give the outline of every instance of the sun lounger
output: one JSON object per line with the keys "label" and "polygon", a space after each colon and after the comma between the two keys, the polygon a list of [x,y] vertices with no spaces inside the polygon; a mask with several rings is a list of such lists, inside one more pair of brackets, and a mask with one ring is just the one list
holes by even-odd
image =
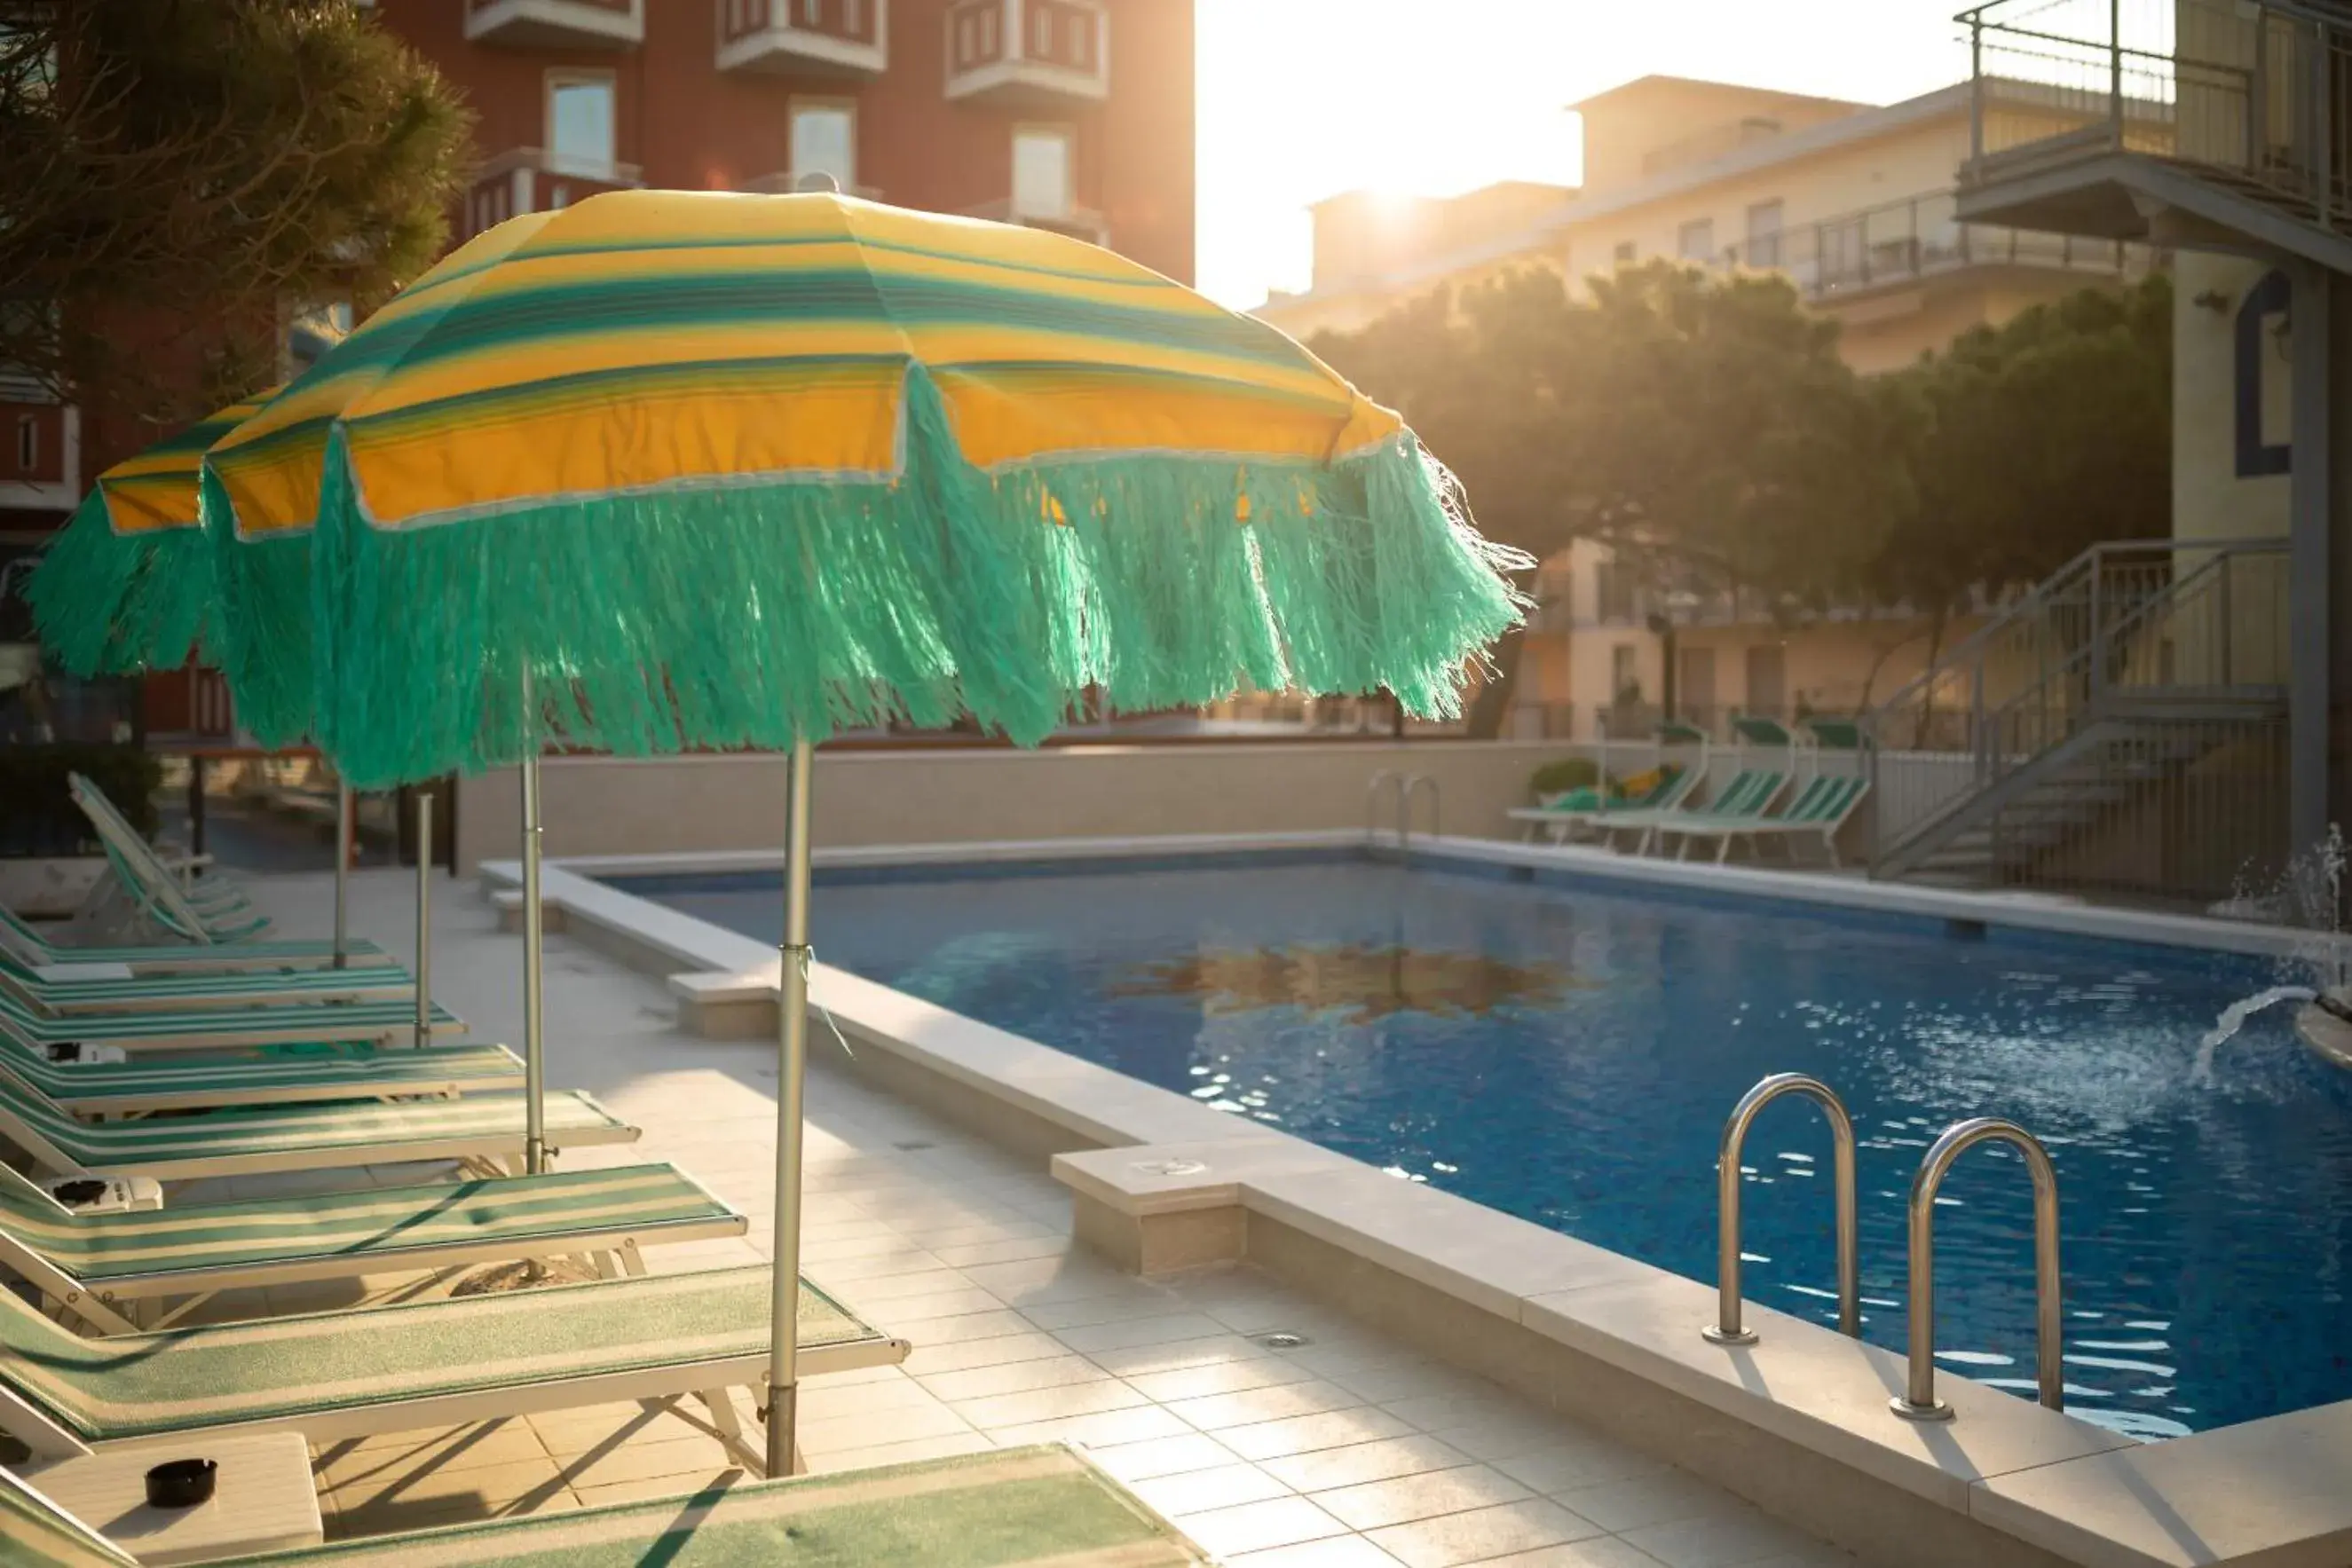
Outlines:
{"label": "sun lounger", "polygon": [[1657,782],[1641,796],[1616,803],[1512,809],[1509,819],[1525,824],[1529,841],[1540,834],[1554,842],[1568,841],[1586,832],[1607,829],[1612,821],[1631,812],[1668,810],[1675,806],[1696,787],[1701,776],[1699,769],[1668,764],[1662,766]]}
{"label": "sun lounger", "polygon": [[[604,1274],[643,1274],[642,1247],[741,1236],[746,1219],[673,1166],[649,1165],[128,1212],[79,1213],[59,1205],[46,1190],[0,1166],[0,1262],[38,1289],[49,1302],[106,1334],[162,1326],[222,1291],[408,1270],[440,1270],[485,1262],[587,1254]],[[168,1300],[175,1303],[168,1316],[153,1312]]]}
{"label": "sun lounger", "polygon": [[56,1061],[0,1029],[0,1062],[61,1109],[84,1116],[117,1116],[219,1106],[253,1107],[314,1102],[450,1096],[520,1090],[526,1082],[522,1061],[504,1046],[490,1044],[384,1049],[356,1045],[210,1058],[161,1054],[136,1061]]}
{"label": "sun lounger", "polygon": [[1703,807],[1681,806],[1663,810],[1617,814],[1603,825],[1603,834],[1614,846],[1617,834],[1638,831],[1641,835],[1633,852],[1645,855],[1682,824],[1708,818],[1745,820],[1761,815],[1787,786],[1788,774],[1775,769],[1751,768],[1741,770]]}
{"label": "sun lounger", "polygon": [[[0,1298],[0,1426],[44,1458],[87,1452],[107,1445],[225,1431],[297,1430],[315,1443],[624,1401],[704,1397],[722,1438],[755,1467],[761,1456],[742,1439],[728,1389],[763,1387],[769,1355],[771,1271],[764,1266],[626,1279],[335,1312],[84,1340],[5,1291]],[[805,1377],[899,1362],[909,1347],[864,1322],[803,1279],[799,1292],[799,1373]]]}
{"label": "sun lounger", "polygon": [[0,952],[0,988],[43,1016],[129,1014],[284,1005],[393,1001],[414,1007],[415,983],[404,971],[389,967],[341,970],[325,968],[289,973],[233,973],[137,976],[127,968],[99,962],[68,967],[26,967]]}
{"label": "sun lounger", "polygon": [[129,902],[131,921],[194,943],[217,943],[241,940],[259,935],[270,924],[233,883],[219,879],[202,889],[193,887],[173,870],[97,786],[82,775],[68,774],[69,794],[97,833],[119,893]]}
{"label": "sun lounger", "polygon": [[[210,1110],[154,1119],[91,1124],[78,1121],[0,1063],[0,1134],[47,1171],[68,1176],[96,1171],[151,1176],[158,1181],[426,1160],[457,1160],[478,1175],[507,1174],[497,1162],[519,1159],[525,1141],[525,1097],[503,1094],[381,1104],[331,1104],[254,1110]],[[641,1134],[579,1091],[550,1093],[545,1103],[548,1141],[557,1147],[633,1143]]]}
{"label": "sun lounger", "polygon": [[[856,1568],[869,1564],[926,1564],[940,1568],[1187,1568],[1209,1560],[1181,1534],[1071,1448],[1060,1445],[1006,1448],[960,1457],[778,1480],[714,1485],[692,1494],[466,1523],[228,1560],[253,1568],[635,1568],[675,1563],[699,1568]],[[135,1568],[133,1559],[41,1495],[39,1476],[21,1481],[0,1470],[0,1531],[27,1543],[34,1563],[61,1568]]]}
{"label": "sun lounger", "polygon": [[[334,956],[332,942],[322,940],[250,941],[229,946],[195,946],[183,943],[135,946],[62,946],[50,942],[38,927],[0,906],[0,955],[37,975],[67,970],[51,977],[72,979],[72,972],[100,965],[115,972],[126,969],[134,977],[262,972],[295,973],[332,967]],[[406,973],[376,944],[354,939],[346,946],[346,968],[371,973],[389,969],[406,978]]]}
{"label": "sun lounger", "polygon": [[[40,1015],[17,998],[0,989],[0,1028],[33,1048],[68,1043],[116,1045],[131,1052],[241,1050],[275,1045],[392,1040],[410,1037],[415,1025],[415,1004],[382,1001],[50,1017]],[[436,1005],[432,1010],[435,1034],[464,1034],[465,1021]]]}
{"label": "sun lounger", "polygon": [[1803,788],[1783,811],[1770,817],[1716,820],[1704,816],[1671,829],[1683,837],[1682,852],[1685,856],[1693,841],[1712,841],[1717,845],[1716,862],[1724,862],[1735,842],[1745,839],[1754,853],[1767,838],[1791,841],[1801,837],[1819,837],[1832,866],[1840,864],[1835,838],[1869,790],[1868,780],[1860,778],[1817,776]]}

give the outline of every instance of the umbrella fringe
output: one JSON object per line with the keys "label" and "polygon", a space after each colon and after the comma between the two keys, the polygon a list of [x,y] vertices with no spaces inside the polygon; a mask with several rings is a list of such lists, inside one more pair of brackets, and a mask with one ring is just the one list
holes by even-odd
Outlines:
{"label": "umbrella fringe", "polygon": [[197,636],[204,606],[211,598],[211,558],[200,530],[191,527],[169,527],[123,532],[114,529],[102,489],[93,488],[50,544],[23,589],[41,642],[69,673],[84,677],[132,673],[145,667],[175,668],[185,664]]}
{"label": "umbrella fringe", "polygon": [[[556,502],[448,522],[383,528],[363,520],[341,428],[330,436],[315,534],[246,543],[219,529],[233,591],[247,607],[227,666],[245,723],[281,737],[319,714],[318,737],[361,788],[502,765],[537,749],[571,745],[640,756],[699,747],[772,749],[898,717],[929,727],[965,711],[1023,743],[1043,738],[1090,689],[1123,711],[1213,703],[1244,686],[1344,693],[1391,688],[1415,714],[1458,713],[1465,654],[1513,625],[1521,608],[1409,433],[1327,465],[1164,454],[1083,455],[985,472],[964,460],[940,392],[919,366],[906,379],[905,472],[897,481],[737,483]],[[226,503],[207,470],[205,505]]]}

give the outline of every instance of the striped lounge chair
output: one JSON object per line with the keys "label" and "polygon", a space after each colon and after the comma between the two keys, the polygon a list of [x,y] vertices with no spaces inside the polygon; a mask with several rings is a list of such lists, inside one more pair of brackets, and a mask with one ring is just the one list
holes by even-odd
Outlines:
{"label": "striped lounge chair", "polygon": [[[479,1176],[508,1174],[500,1162],[520,1160],[525,1145],[525,1097],[505,1094],[366,1105],[334,1104],[251,1110],[208,1110],[153,1119],[90,1124],[79,1121],[0,1064],[0,1134],[46,1171],[68,1176],[98,1172],[146,1176],[160,1181],[289,1170],[312,1170],[417,1160],[455,1160]],[[618,1119],[584,1092],[562,1091],[546,1098],[546,1130],[551,1145],[577,1147],[635,1142],[641,1131]]]}
{"label": "striped lounge chair", "polygon": [[30,968],[0,952],[0,988],[41,1014],[51,1016],[198,1010],[276,1005],[396,1001],[414,1006],[415,981],[403,971],[388,965],[353,969],[321,968],[289,973],[250,972],[140,976],[124,967],[100,962]]}
{"label": "striped lounge chair", "polygon": [[[406,1038],[414,1032],[416,1010],[413,1002],[362,1001],[349,1003],[47,1016],[0,988],[0,1029],[33,1049],[67,1043],[115,1045],[133,1054],[145,1051],[233,1051],[276,1045],[383,1041]],[[436,1004],[432,1010],[435,1034],[464,1034],[466,1022]]]}
{"label": "striped lounge chair", "polygon": [[1689,822],[1704,820],[1740,820],[1761,816],[1786,788],[1789,775],[1780,769],[1744,768],[1720,791],[1713,794],[1705,807],[1680,806],[1664,810],[1618,815],[1604,823],[1604,835],[1614,848],[1620,833],[1639,832],[1633,853],[1645,855]]}
{"label": "striped lounge chair", "polygon": [[1703,818],[1679,826],[1685,854],[1693,841],[1710,841],[1716,844],[1717,864],[1727,861],[1734,842],[1745,840],[1755,855],[1767,839],[1779,839],[1793,849],[1796,839],[1818,836],[1831,867],[1840,865],[1835,839],[1868,792],[1869,781],[1858,777],[1816,776],[1780,812],[1766,817],[1716,821]]}
{"label": "striped lounge chair", "polygon": [[310,1102],[453,1097],[459,1094],[519,1091],[525,1086],[525,1066],[510,1050],[494,1043],[380,1050],[363,1045],[210,1059],[165,1054],[135,1061],[58,1061],[0,1029],[0,1064],[60,1109],[86,1117],[140,1115],[167,1110],[279,1105]]}
{"label": "striped lounge chair", "polygon": [[1660,767],[1656,781],[1640,796],[1608,806],[1596,801],[1512,810],[1509,818],[1525,825],[1529,841],[1540,835],[1555,842],[1568,842],[1584,834],[1601,832],[1629,813],[1665,810],[1677,806],[1700,780],[1704,770],[1669,762]]}
{"label": "striped lounge chair", "polygon": [[68,774],[68,793],[99,836],[117,893],[128,903],[129,923],[192,943],[224,943],[253,938],[271,925],[234,882],[220,878],[209,879],[201,887],[183,878],[142,836],[93,782],[76,772]]}
{"label": "striped lounge chair", "polygon": [[[178,942],[154,946],[63,946],[51,942],[38,927],[0,906],[0,955],[32,973],[69,981],[89,966],[99,965],[138,977],[166,975],[213,975],[246,972],[297,973],[334,967],[333,944],[324,940],[252,941],[228,946],[194,946]],[[346,945],[346,969],[394,969],[405,977],[407,974],[377,944],[354,938]]]}
{"label": "striped lounge chair", "polygon": [[[501,1518],[230,1560],[221,1568],[407,1568],[463,1563],[471,1568],[639,1568],[651,1563],[690,1563],[698,1568],[850,1568],[857,1564],[923,1564],[929,1568],[1189,1568],[1210,1561],[1179,1532],[1076,1452],[1059,1445],[1013,1448],[855,1471],[709,1488],[700,1492],[530,1516]],[[0,1536],[26,1542],[30,1563],[47,1568],[135,1568],[135,1560],[39,1493],[40,1474],[18,1480],[0,1470]]]}
{"label": "striped lounge chair", "polygon": [[49,1306],[104,1334],[163,1327],[222,1291],[567,1255],[587,1255],[604,1274],[643,1275],[642,1247],[741,1236],[747,1221],[689,1176],[668,1165],[651,1165],[127,1212],[78,1213],[58,1203],[46,1190],[0,1165],[0,1262],[38,1290]]}
{"label": "striped lounge chair", "polygon": [[[226,1431],[296,1430],[316,1444],[630,1400],[704,1399],[724,1441],[755,1470],[762,1456],[743,1438],[728,1390],[763,1386],[770,1348],[771,1270],[763,1266],[625,1279],[331,1312],[85,1340],[9,1292],[0,1291],[0,1426],[42,1458],[66,1458],[105,1447]],[[863,1322],[803,1279],[799,1292],[799,1369],[805,1377],[902,1362],[910,1348]]]}

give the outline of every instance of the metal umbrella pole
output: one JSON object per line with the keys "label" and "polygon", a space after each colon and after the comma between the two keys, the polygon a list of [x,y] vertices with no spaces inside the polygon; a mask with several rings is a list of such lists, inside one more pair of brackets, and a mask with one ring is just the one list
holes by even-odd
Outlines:
{"label": "metal umbrella pole", "polygon": [[339,778],[337,787],[335,844],[336,849],[333,912],[332,967],[341,970],[348,966],[348,886],[352,830],[353,796],[349,785]]}
{"label": "metal umbrella pole", "polygon": [[433,800],[429,786],[420,786],[415,795],[416,881],[416,954],[414,973],[415,990],[415,1044],[419,1050],[430,1044],[432,1030],[430,987],[431,961],[431,920]]}
{"label": "metal umbrella pole", "polygon": [[[523,758],[520,770],[523,847],[524,1021],[526,1081],[526,1171],[532,1175],[545,1171],[544,1127],[542,917],[541,871],[542,842],[540,758],[535,748]],[[525,710],[531,705],[530,681],[527,671],[521,685]]]}
{"label": "metal umbrella pole", "polygon": [[796,1422],[796,1375],[798,1278],[801,1245],[803,1086],[806,1059],[813,749],[806,740],[796,741],[790,760],[783,936],[780,947],[780,1051],[773,1251],[772,1341],[766,1427],[768,1475],[792,1474]]}

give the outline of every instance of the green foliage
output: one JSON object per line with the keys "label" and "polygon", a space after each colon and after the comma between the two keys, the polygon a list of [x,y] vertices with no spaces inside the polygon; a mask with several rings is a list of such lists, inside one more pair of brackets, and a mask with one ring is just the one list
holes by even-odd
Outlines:
{"label": "green foliage", "polygon": [[1537,769],[1531,778],[1531,788],[1538,798],[1549,797],[1575,789],[1597,787],[1600,776],[1598,766],[1594,759],[1584,758],[1570,758],[1546,764]]}
{"label": "green foliage", "polygon": [[2126,290],[2089,289],[2030,308],[1998,328],[1974,328],[1944,351],[1883,381],[1881,394],[1908,427],[1918,501],[1899,521],[1870,578],[1878,593],[1932,612],[1949,609],[1978,585],[1993,591],[2039,581],[2094,542],[2168,535],[2171,506],[2172,286],[2168,275],[2157,274]]}
{"label": "green foliage", "polygon": [[153,796],[161,782],[161,763],[142,748],[113,746],[55,745],[0,747],[0,856],[58,856],[97,852],[93,834],[68,790],[68,774],[78,772],[90,779],[117,804],[141,834],[152,836],[157,824]]}
{"label": "green foliage", "polygon": [[1725,277],[1660,261],[1590,279],[1590,299],[1573,302],[1558,275],[1537,270],[1404,305],[1357,333],[1320,337],[1312,347],[1375,397],[1400,408],[1461,476],[1488,537],[1545,558],[1581,538],[1601,540],[1655,590],[1757,590],[1790,619],[1841,603],[1906,603],[1940,622],[1978,586],[1994,591],[2042,579],[2096,539],[2160,536],[2169,529],[2171,289],[2161,274],[2126,289],[2090,288],[1962,336],[1946,351],[1895,374],[1863,379],[1839,359],[1837,325],[1809,314],[1792,287],[1778,277]]}
{"label": "green foliage", "polygon": [[446,217],[464,180],[468,120],[453,89],[350,0],[14,0],[0,35],[0,277],[14,309],[0,311],[0,361],[89,405],[182,422],[274,379],[279,312],[300,302],[344,298],[363,308],[430,264],[446,239]]}

